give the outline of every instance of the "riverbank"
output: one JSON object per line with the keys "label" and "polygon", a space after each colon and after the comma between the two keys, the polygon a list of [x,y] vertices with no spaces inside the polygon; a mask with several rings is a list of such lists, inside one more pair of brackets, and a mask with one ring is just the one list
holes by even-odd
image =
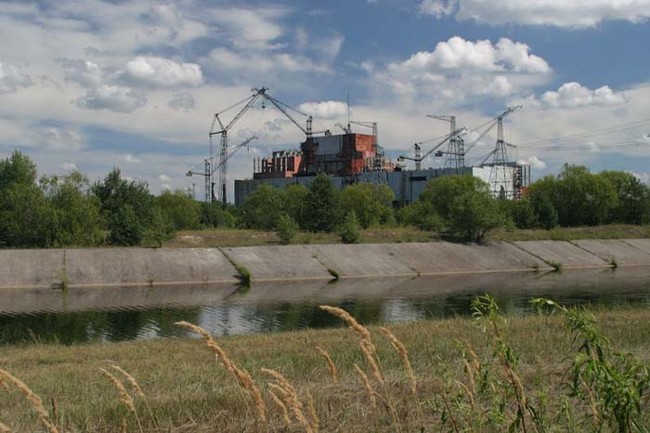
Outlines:
{"label": "riverbank", "polygon": [[[428,431],[453,430],[451,419],[461,429],[506,431],[516,415],[517,403],[500,362],[492,357],[496,346],[491,336],[470,319],[455,318],[390,326],[393,332],[405,345],[417,382],[417,396],[410,392],[410,381],[401,360],[376,327],[370,327],[386,386],[382,387],[373,376],[358,346],[358,339],[349,329],[339,329],[224,338],[217,340],[233,362],[249,372],[260,389],[267,408],[267,422],[258,423],[253,402],[201,341],[196,339],[171,339],[155,341],[69,346],[32,345],[4,347],[0,356],[0,367],[20,378],[40,396],[60,431],[114,432],[120,430],[120,419],[125,418],[130,430],[138,431],[138,423],[148,432],[252,432],[285,431],[282,409],[275,404],[269,392],[271,377],[262,373],[261,368],[272,368],[284,374],[293,385],[308,417],[311,396],[321,432],[419,431],[421,425]],[[568,397],[568,368],[577,350],[562,318],[557,315],[510,317],[502,334],[519,359],[514,368],[529,402],[536,409],[549,432],[571,431],[590,432],[596,430],[591,407],[584,401]],[[650,361],[650,311],[646,308],[628,308],[595,312],[597,328],[614,343],[614,349],[631,353],[647,366]],[[38,421],[20,393],[0,387],[0,420],[16,431],[37,430]],[[136,398],[137,420],[120,402],[117,392],[99,370],[115,364],[122,367],[136,378],[145,394],[145,399]],[[377,394],[377,404],[373,406],[355,369],[355,363],[367,373]],[[315,345],[328,351],[337,370],[338,383],[332,383],[328,367]],[[465,365],[480,366],[482,373],[470,380]],[[650,410],[639,421],[648,425]],[[289,431],[306,431],[295,424]],[[479,390],[485,377],[487,388]],[[647,409],[647,398],[642,404]]]}
{"label": "riverbank", "polygon": [[650,239],[586,239],[574,241],[534,241],[492,242],[486,245],[429,242],[425,243],[301,245],[211,248],[120,248],[25,250],[0,250],[0,288],[34,288],[66,290],[70,288],[96,287],[165,286],[184,284],[228,284],[277,281],[318,280],[324,281],[352,278],[411,277],[462,274],[544,272],[578,269],[597,269],[650,266]]}

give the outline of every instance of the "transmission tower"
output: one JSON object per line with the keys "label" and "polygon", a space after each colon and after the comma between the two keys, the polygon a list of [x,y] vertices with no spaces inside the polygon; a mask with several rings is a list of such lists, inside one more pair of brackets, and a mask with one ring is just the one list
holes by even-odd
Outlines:
{"label": "transmission tower", "polygon": [[506,111],[496,118],[497,122],[497,139],[495,149],[491,152],[492,162],[489,164],[490,168],[489,182],[490,189],[494,197],[509,199],[514,199],[514,172],[513,168],[514,164],[509,160],[507,147],[516,147],[508,143],[504,140],[503,127],[503,120],[506,116],[522,107],[518,104],[517,106],[509,107]]}

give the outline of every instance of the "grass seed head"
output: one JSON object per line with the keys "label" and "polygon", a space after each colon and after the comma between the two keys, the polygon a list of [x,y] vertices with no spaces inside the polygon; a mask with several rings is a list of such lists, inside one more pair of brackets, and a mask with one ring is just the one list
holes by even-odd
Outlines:
{"label": "grass seed head", "polygon": [[404,368],[410,380],[411,384],[411,390],[413,394],[417,394],[417,385],[416,378],[414,373],[408,356],[408,352],[403,344],[389,329],[383,327],[379,329],[385,334],[388,338],[391,344],[401,358]]}
{"label": "grass seed head", "polygon": [[0,368],[0,381],[13,383],[16,388],[25,396],[37,413],[41,421],[46,427],[50,433],[58,433],[58,430],[50,419],[49,414],[43,405],[41,398],[36,394],[22,381],[8,372]]}
{"label": "grass seed head", "polygon": [[359,366],[355,362],[354,367],[365,389],[373,409],[376,408],[376,399],[375,392],[370,382],[368,377]]}
{"label": "grass seed head", "polygon": [[12,433],[12,430],[6,425],[1,422],[0,423],[0,433]]}
{"label": "grass seed head", "polygon": [[329,370],[332,382],[335,385],[338,381],[338,375],[336,367],[331,357],[327,351],[320,346],[317,345],[316,348],[318,352],[322,355],[326,362]]}
{"label": "grass seed head", "polygon": [[129,410],[135,414],[136,410],[134,402],[132,398],[129,394],[122,382],[114,375],[105,369],[103,368],[98,369],[108,378],[117,390],[121,401]]}
{"label": "grass seed head", "polygon": [[144,398],[145,396],[143,391],[136,379],[133,376],[117,365],[113,365],[110,367],[122,374],[133,388],[136,392],[136,393],[139,397]]}

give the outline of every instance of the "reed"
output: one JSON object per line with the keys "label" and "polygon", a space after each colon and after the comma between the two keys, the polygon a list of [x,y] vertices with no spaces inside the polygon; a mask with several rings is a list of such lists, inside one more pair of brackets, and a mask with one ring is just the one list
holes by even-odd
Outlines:
{"label": "reed", "polygon": [[316,420],[316,424],[313,422],[309,422],[303,410],[303,406],[299,399],[295,388],[286,377],[276,370],[264,368],[260,371],[270,376],[275,380],[276,389],[281,393],[285,404],[294,416],[298,424],[302,426],[306,433],[318,433],[317,417]]}
{"label": "reed", "polygon": [[402,342],[387,328],[381,326],[380,330],[383,334],[387,336],[392,346],[399,355],[405,370],[410,381],[411,391],[415,396],[417,393],[417,382],[416,377],[414,373],[409,359],[408,352]]}
{"label": "reed", "polygon": [[241,387],[251,395],[255,403],[255,408],[259,421],[265,423],[267,419],[266,414],[267,408],[259,388],[254,382],[249,373],[241,369],[234,363],[206,330],[198,326],[185,321],[181,321],[174,324],[178,326],[202,336],[206,344],[215,354],[218,360],[220,359],[225,368],[233,375]]}
{"label": "reed", "polygon": [[374,410],[377,405],[376,393],[372,386],[368,377],[364,371],[355,363],[354,366],[356,372],[360,380],[367,395],[371,405]]}
{"label": "reed", "polygon": [[324,349],[320,346],[316,345],[317,350],[324,358],[330,373],[331,380],[334,385],[338,383],[338,373],[335,365],[329,353]]}
{"label": "reed", "polygon": [[38,415],[42,423],[43,423],[50,433],[58,433],[58,430],[51,420],[48,412],[43,405],[41,398],[36,394],[23,382],[19,379],[3,369],[0,369],[0,380],[6,381],[11,383],[24,395]]}

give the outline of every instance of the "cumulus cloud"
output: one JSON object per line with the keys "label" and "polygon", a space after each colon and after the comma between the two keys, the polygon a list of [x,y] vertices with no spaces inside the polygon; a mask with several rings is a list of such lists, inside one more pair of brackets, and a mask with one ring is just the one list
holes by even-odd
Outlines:
{"label": "cumulus cloud", "polygon": [[299,107],[300,110],[317,118],[322,119],[334,119],[346,115],[347,111],[347,104],[343,102],[328,100],[330,101],[302,103]]}
{"label": "cumulus cloud", "polygon": [[500,39],[495,46],[488,40],[469,41],[455,35],[447,41],[438,43],[432,52],[418,52],[402,63],[395,63],[389,66],[394,72],[425,71],[470,70],[487,71],[502,71],[509,70],[517,72],[545,73],[551,70],[548,64],[541,58],[529,53],[529,47],[523,43],[514,42],[505,38]]}
{"label": "cumulus cloud", "polygon": [[108,110],[123,113],[129,113],[145,105],[147,101],[146,97],[130,88],[113,85],[102,85],[94,89],[89,90],[84,97],[80,98],[75,101],[77,106],[81,108],[96,110]]}
{"label": "cumulus cloud", "polygon": [[607,85],[594,90],[587,88],[576,82],[568,82],[559,87],[557,91],[548,91],[543,94],[540,99],[543,104],[549,107],[574,108],[591,105],[615,105],[625,103],[626,99],[622,94],[613,92]]}
{"label": "cumulus cloud", "polygon": [[192,63],[178,63],[169,59],[158,57],[153,57],[139,56],[127,63],[124,72],[126,76],[138,82],[151,85],[164,87],[187,86],[199,86],[203,81],[203,77],[201,69],[199,65]]}
{"label": "cumulus cloud", "polygon": [[585,28],[594,27],[605,21],[620,20],[638,23],[647,21],[650,17],[650,0],[554,0],[536,1],[502,0],[496,8],[493,1],[486,0],[422,0],[419,4],[419,12],[439,18],[453,14],[459,20],[472,20],[493,25],[502,25],[512,23],[526,25],[545,25],[572,28]]}
{"label": "cumulus cloud", "polygon": [[538,158],[538,157],[533,155],[525,159],[519,160],[517,164],[528,165],[533,169],[542,170],[546,168],[546,163]]}
{"label": "cumulus cloud", "polygon": [[196,105],[193,95],[187,92],[173,94],[173,98],[169,101],[167,105],[171,108],[179,111],[188,112],[195,109]]}
{"label": "cumulus cloud", "polygon": [[65,162],[60,165],[61,169],[65,170],[66,171],[77,171],[79,170],[77,165],[75,163],[71,162]]}
{"label": "cumulus cloud", "polygon": [[15,92],[18,88],[30,86],[32,83],[30,78],[17,67],[12,65],[3,65],[0,61],[0,94]]}
{"label": "cumulus cloud", "polygon": [[486,95],[490,96],[503,97],[545,81],[551,72],[551,68],[545,60],[531,53],[528,45],[505,38],[501,39],[495,44],[488,40],[469,41],[455,35],[448,40],[438,43],[433,51],[422,51],[414,54],[404,62],[394,62],[375,72],[376,79],[398,94],[425,94],[439,98],[461,100],[466,96]]}

